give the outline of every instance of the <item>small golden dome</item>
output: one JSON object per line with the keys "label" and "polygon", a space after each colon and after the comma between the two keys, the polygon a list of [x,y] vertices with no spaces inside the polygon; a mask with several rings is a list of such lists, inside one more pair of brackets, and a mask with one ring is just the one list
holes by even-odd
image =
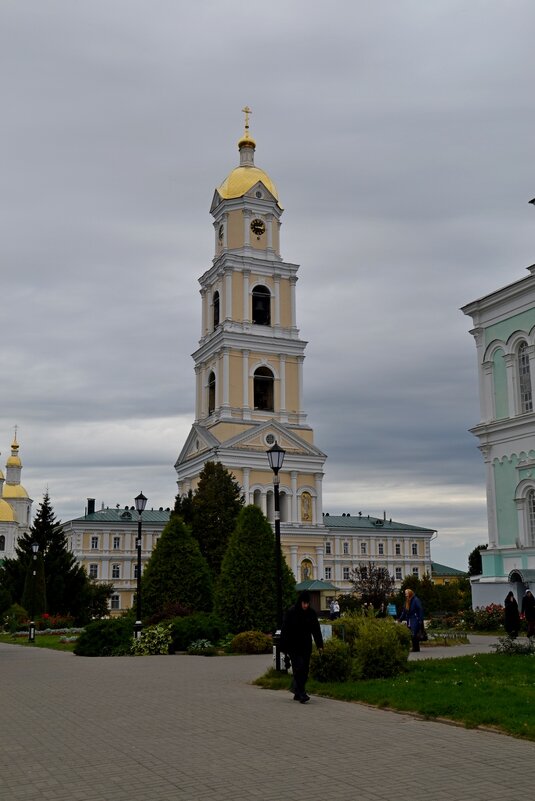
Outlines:
{"label": "small golden dome", "polygon": [[275,185],[264,171],[257,167],[253,166],[238,166],[233,170],[218,188],[219,195],[224,199],[239,198],[246,194],[256,183],[260,181],[278,202],[278,193]]}
{"label": "small golden dome", "polygon": [[15,518],[13,510],[11,506],[4,500],[0,499],[0,522],[14,522]]}
{"label": "small golden dome", "polygon": [[12,499],[19,498],[28,498],[28,493],[22,485],[5,484],[3,488],[3,497]]}
{"label": "small golden dome", "polygon": [[7,458],[6,467],[21,467],[21,461],[19,456],[15,456],[13,455]]}

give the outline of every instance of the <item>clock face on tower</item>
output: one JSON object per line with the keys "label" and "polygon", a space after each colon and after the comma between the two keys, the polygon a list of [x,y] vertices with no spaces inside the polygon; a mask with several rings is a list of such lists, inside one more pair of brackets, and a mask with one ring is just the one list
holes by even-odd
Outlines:
{"label": "clock face on tower", "polygon": [[262,236],[264,234],[266,229],[263,221],[259,219],[254,219],[251,223],[250,227],[252,232],[258,237]]}

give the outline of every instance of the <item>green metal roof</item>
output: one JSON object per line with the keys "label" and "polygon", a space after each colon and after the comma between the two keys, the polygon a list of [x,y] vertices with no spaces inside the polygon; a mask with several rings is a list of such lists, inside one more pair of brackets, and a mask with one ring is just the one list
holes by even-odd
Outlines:
{"label": "green metal roof", "polygon": [[463,571],[455,568],[442,565],[433,561],[431,563],[432,575],[441,576],[465,576],[467,575],[466,571]]}
{"label": "green metal roof", "polygon": [[306,580],[301,582],[296,585],[296,591],[301,592],[306,590],[309,591],[333,591],[338,592],[338,588],[329,582],[322,580]]}
{"label": "green metal roof", "polygon": [[[67,522],[83,522],[92,523],[107,522],[117,524],[126,524],[137,523],[139,516],[135,509],[115,508],[105,508]],[[170,510],[145,510],[142,515],[142,523],[165,524],[169,521],[170,515]]]}
{"label": "green metal roof", "polygon": [[327,528],[352,529],[359,529],[377,532],[384,531],[388,532],[399,531],[430,532],[434,532],[434,529],[421,527],[397,522],[371,516],[357,515],[331,515],[327,513],[323,517],[323,523]]}

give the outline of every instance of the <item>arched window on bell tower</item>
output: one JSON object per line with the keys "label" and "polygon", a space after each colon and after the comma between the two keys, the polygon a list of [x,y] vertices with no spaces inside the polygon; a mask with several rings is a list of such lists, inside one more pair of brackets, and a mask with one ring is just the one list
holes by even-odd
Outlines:
{"label": "arched window on bell tower", "polygon": [[208,378],[208,414],[212,414],[215,410],[216,388],[216,381],[215,372],[211,371]]}
{"label": "arched window on bell tower", "polygon": [[220,317],[220,296],[218,291],[216,291],[213,296],[213,326],[214,330],[219,325]]}
{"label": "arched window on bell tower", "polygon": [[528,533],[529,541],[528,545],[532,546],[535,545],[535,489],[530,489],[527,494],[527,501]]}
{"label": "arched window on bell tower", "polygon": [[252,321],[254,324],[267,326],[271,325],[271,294],[268,288],[262,285],[257,285],[252,292]]}
{"label": "arched window on bell tower", "polygon": [[517,352],[517,358],[519,385],[520,401],[520,413],[525,413],[533,411],[532,391],[529,356],[527,343],[524,340],[520,345]]}
{"label": "arched window on bell tower", "polygon": [[255,370],[254,377],[254,408],[258,410],[270,411],[274,411],[274,376],[270,369],[266,367],[260,367]]}

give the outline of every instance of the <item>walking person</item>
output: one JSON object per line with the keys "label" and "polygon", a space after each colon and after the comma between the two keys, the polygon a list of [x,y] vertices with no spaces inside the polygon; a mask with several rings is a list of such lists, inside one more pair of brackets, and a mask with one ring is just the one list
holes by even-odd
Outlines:
{"label": "walking person", "polygon": [[323,640],[317,614],[310,606],[310,595],[308,591],[302,591],[299,596],[297,602],[287,612],[282,627],[280,641],[280,649],[289,656],[292,666],[294,699],[304,704],[309,700],[306,690],[312,646],[312,637],[320,652],[323,648]]}
{"label": "walking person", "polygon": [[506,597],[504,602],[505,614],[505,618],[504,623],[507,634],[513,639],[517,637],[520,629],[520,617],[517,600],[511,590]]}
{"label": "walking person", "polygon": [[531,590],[527,589],[522,602],[522,615],[523,615],[527,625],[527,634],[528,638],[535,636],[535,598],[532,593]]}
{"label": "walking person", "polygon": [[420,652],[420,643],[421,633],[424,623],[423,607],[420,600],[411,589],[405,589],[405,604],[398,622],[405,622],[410,630],[412,642],[412,652]]}
{"label": "walking person", "polygon": [[331,620],[335,620],[340,617],[340,607],[338,601],[335,599],[333,599],[330,604],[330,618]]}

